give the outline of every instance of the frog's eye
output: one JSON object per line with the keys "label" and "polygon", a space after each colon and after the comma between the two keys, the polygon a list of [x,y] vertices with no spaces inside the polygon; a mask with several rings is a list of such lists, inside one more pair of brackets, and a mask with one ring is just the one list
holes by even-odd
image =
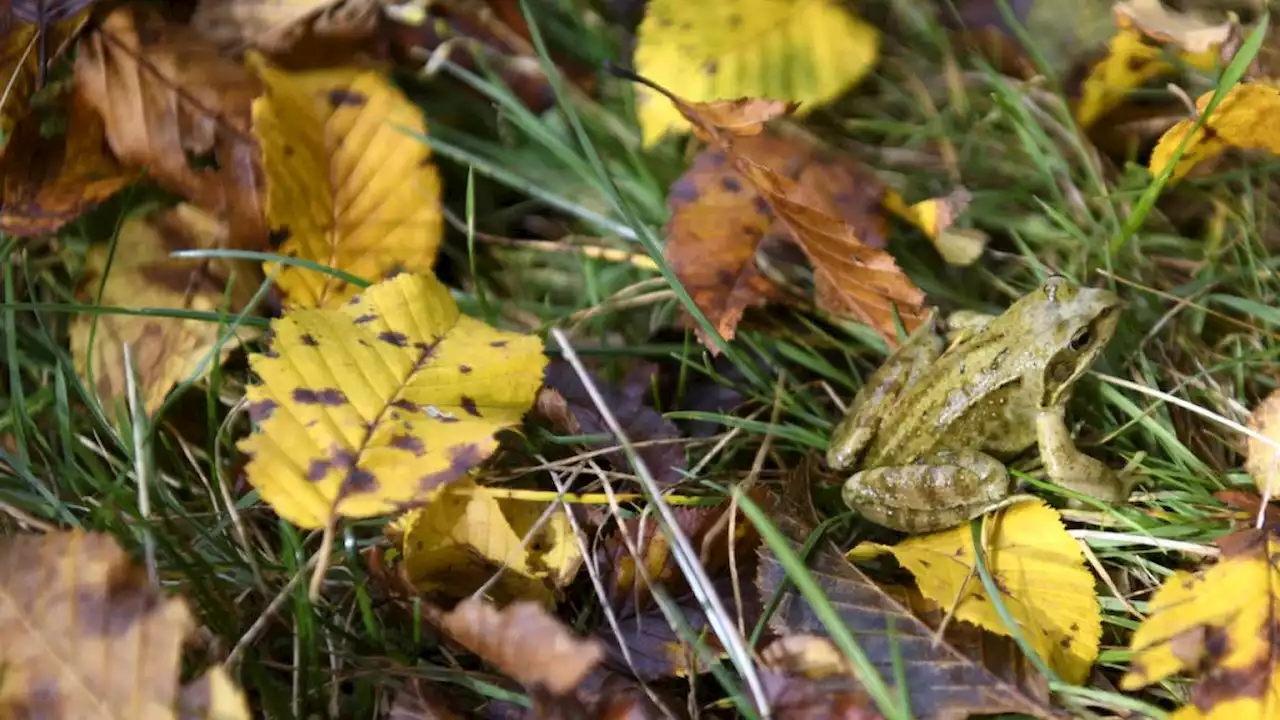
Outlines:
{"label": "frog's eye", "polygon": [[1071,339],[1069,343],[1070,350],[1077,351],[1082,350],[1092,343],[1092,336],[1089,327],[1079,329]]}

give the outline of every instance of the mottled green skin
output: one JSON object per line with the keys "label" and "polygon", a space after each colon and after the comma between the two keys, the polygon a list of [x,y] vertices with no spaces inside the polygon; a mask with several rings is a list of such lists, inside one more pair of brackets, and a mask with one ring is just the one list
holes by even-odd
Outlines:
{"label": "mottled green skin", "polygon": [[924,324],[870,378],[831,437],[826,460],[833,468],[856,470],[843,489],[845,503],[878,524],[909,532],[931,532],[967,521],[1010,495],[1011,479],[1002,461],[1037,444],[1050,479],[1072,490],[1107,501],[1124,501],[1130,486],[1099,461],[1079,452],[1071,441],[1063,412],[1073,386],[1113,336],[1121,300],[1109,291],[1078,287],[1055,275],[1041,287],[1016,301],[1005,313],[984,323],[967,313],[952,345],[945,349],[935,317]]}

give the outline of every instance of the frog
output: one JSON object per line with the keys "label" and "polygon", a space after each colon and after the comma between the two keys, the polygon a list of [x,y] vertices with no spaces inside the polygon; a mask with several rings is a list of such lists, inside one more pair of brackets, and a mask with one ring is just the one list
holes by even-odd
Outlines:
{"label": "frog", "polygon": [[1135,479],[1078,450],[1066,422],[1066,408],[1075,385],[1113,337],[1124,302],[1110,290],[1081,286],[1060,275],[1051,275],[996,317],[962,310],[951,328],[935,308],[868,379],[830,435],[825,462],[836,471],[852,471],[841,487],[843,502],[870,522],[909,534],[935,532],[967,522],[1010,499],[1015,485],[1005,463],[1037,445],[1047,478],[1065,488],[1098,500],[1117,503],[1127,501]]}

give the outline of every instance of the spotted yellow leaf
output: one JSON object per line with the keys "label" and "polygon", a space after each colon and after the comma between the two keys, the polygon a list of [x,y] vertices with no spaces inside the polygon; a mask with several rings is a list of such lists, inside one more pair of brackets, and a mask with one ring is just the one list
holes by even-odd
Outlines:
{"label": "spotted yellow leaf", "polygon": [[[372,282],[399,271],[426,272],[432,269],[441,238],[440,183],[424,138],[426,127],[423,115],[382,73],[353,66],[293,73],[275,68],[252,52],[248,58],[263,80],[266,92],[253,103],[253,131],[260,141],[267,184],[267,218],[276,252],[334,268]],[[317,270],[291,265],[281,268],[276,280],[288,307],[334,306],[357,291],[349,283]],[[276,263],[266,263],[268,273]]]}
{"label": "spotted yellow leaf", "polygon": [[[1058,512],[1039,501],[1022,502],[985,519],[990,540],[983,556],[1010,614],[1019,625],[1021,633],[1039,655],[1068,682],[1082,682],[1097,657],[1101,632],[1101,613],[1094,591],[1094,577],[1085,567],[1083,554],[1076,540],[1067,533]],[[850,552],[854,558],[866,558],[889,551],[914,575],[922,595],[945,608],[955,607],[955,617],[1004,635],[1009,634],[975,571],[972,534],[968,523],[947,531],[909,538],[893,546],[865,542]]]}
{"label": "spotted yellow leaf", "polygon": [[[1233,87],[1218,105],[1202,127],[1192,136],[1172,172],[1171,181],[1181,179],[1198,164],[1214,160],[1228,149],[1263,150],[1273,154],[1280,154],[1280,88],[1266,84],[1244,83]],[[1165,132],[1152,153],[1149,163],[1150,172],[1154,175],[1161,174],[1171,161],[1176,150],[1193,128],[1194,120],[1187,119],[1178,123]],[[1204,112],[1215,93],[1211,91],[1197,99],[1197,110]]]}
{"label": "spotted yellow leaf", "polygon": [[19,534],[0,541],[0,718],[132,718],[152,720],[196,719],[249,720],[246,698],[219,666],[184,686],[180,684],[184,643],[197,627],[184,599],[168,595],[149,581],[145,570],[132,564],[127,553],[108,535],[70,531],[43,535]]}
{"label": "spotted yellow leaf", "polygon": [[[171,210],[158,210],[127,219],[119,231],[118,249],[108,269],[109,245],[92,246],[86,256],[81,298],[87,303],[122,308],[233,314],[243,309],[262,279],[256,264],[210,259],[182,259],[169,256],[173,251],[216,248],[226,240],[226,226],[197,208],[183,204]],[[129,344],[147,414],[156,411],[174,385],[212,367],[211,357],[221,337],[220,360],[242,340],[258,334],[242,324],[231,334],[230,327],[213,320],[105,313],[76,315],[70,326],[71,351],[81,376],[92,381],[103,404],[113,411],[126,401],[126,371],[122,347]]]}
{"label": "spotted yellow leaf", "polygon": [[[635,60],[637,72],[684,99],[696,102],[733,99],[746,96],[801,102],[798,116],[836,97],[862,79],[870,70],[878,57],[879,37],[876,29],[842,8],[836,0],[743,0],[739,2],[690,2],[686,0],[651,0],[639,31]],[[669,131],[688,131],[689,124],[669,101],[647,88],[639,88],[639,119],[645,146],[652,145]]]}
{"label": "spotted yellow leaf", "polygon": [[322,527],[335,517],[369,517],[395,512],[422,503],[436,487],[457,481],[495,450],[495,432],[519,423],[533,401],[546,363],[539,338],[496,329],[460,313],[447,288],[432,276],[405,273],[371,287],[338,309],[300,308],[273,322],[270,351],[250,356],[251,367],[261,381],[245,391],[257,429],[238,446],[251,457],[246,476],[281,516],[305,528]]}
{"label": "spotted yellow leaf", "polygon": [[1168,578],[1151,599],[1148,616],[1131,637],[1132,661],[1120,684],[1123,690],[1136,690],[1180,672],[1195,672],[1200,678],[1190,695],[1190,702],[1171,717],[1223,720],[1272,718],[1280,714],[1280,648],[1275,630],[1280,619],[1280,544],[1268,530],[1247,530],[1217,541],[1223,553],[1216,565],[1193,572],[1179,571]]}
{"label": "spotted yellow leaf", "polygon": [[543,522],[548,505],[500,496],[502,491],[476,485],[465,479],[439,490],[424,508],[409,512],[398,525],[403,529],[404,570],[406,578],[428,593],[445,593],[456,599],[472,594],[502,567],[506,569],[488,596],[505,602],[519,598],[553,603],[554,597],[550,591],[568,585],[583,561],[571,525],[562,508],[553,508]]}

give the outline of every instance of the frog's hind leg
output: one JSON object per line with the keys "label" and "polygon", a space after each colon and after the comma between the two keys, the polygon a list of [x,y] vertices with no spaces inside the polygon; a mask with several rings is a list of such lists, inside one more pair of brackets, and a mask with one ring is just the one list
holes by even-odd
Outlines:
{"label": "frog's hind leg", "polygon": [[913,464],[873,468],[856,473],[843,485],[844,502],[869,520],[886,527],[910,533],[930,532],[955,526],[980,515],[989,507],[1006,498],[1011,492],[1011,478],[1004,464],[992,456],[973,450],[940,452],[920,458]]}

